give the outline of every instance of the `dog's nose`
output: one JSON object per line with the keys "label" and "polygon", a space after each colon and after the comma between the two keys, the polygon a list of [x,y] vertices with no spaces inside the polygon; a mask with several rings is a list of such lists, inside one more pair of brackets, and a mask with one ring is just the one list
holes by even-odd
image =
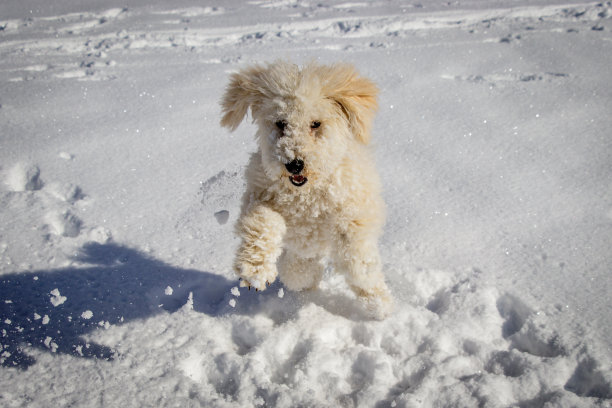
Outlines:
{"label": "dog's nose", "polygon": [[302,160],[296,159],[286,164],[285,163],[286,170],[293,174],[298,174],[302,171],[304,167],[304,163]]}

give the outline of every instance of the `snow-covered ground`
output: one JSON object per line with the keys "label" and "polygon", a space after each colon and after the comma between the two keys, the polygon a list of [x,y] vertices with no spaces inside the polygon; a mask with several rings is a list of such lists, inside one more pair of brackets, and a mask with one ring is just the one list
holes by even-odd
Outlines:
{"label": "snow-covered ground", "polygon": [[[276,407],[610,407],[612,397],[612,100],[612,4],[534,0],[406,1],[147,1],[20,0],[0,3],[0,407],[87,406]],[[351,62],[381,87],[380,110],[374,125],[374,148],[384,184],[389,219],[381,243],[388,282],[397,301],[395,313],[383,322],[367,320],[340,276],[330,272],[319,291],[296,295],[276,283],[262,294],[239,289],[230,268],[236,240],[232,232],[244,183],[241,174],[254,146],[252,125],[244,124],[233,135],[220,128],[218,102],[230,73],[250,63],[279,59]]]}

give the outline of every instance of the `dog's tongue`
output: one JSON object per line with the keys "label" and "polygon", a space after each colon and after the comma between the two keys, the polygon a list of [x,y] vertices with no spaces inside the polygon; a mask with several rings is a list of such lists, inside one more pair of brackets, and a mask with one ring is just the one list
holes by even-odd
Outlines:
{"label": "dog's tongue", "polygon": [[304,185],[307,181],[307,178],[301,175],[293,175],[291,176],[290,177],[290,181],[296,186],[300,186]]}

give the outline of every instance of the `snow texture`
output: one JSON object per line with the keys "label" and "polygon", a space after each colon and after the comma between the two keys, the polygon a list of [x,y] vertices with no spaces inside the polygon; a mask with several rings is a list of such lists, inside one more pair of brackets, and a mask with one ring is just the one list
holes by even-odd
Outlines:
{"label": "snow texture", "polygon": [[93,312],[90,310],[85,310],[81,315],[82,318],[88,320],[92,318],[93,316]]}
{"label": "snow texture", "polygon": [[[211,407],[610,407],[612,398],[612,277],[612,129],[610,71],[612,64],[612,4],[555,0],[377,1],[234,0],[206,2],[146,0],[83,2],[68,0],[24,0],[0,3],[0,405],[10,407],[206,406]],[[244,186],[243,170],[254,147],[254,127],[245,123],[233,135],[220,128],[218,102],[230,74],[249,63],[275,60],[349,62],[381,87],[380,109],[373,128],[374,149],[384,186],[388,220],[380,243],[387,281],[397,302],[394,313],[385,321],[372,321],[360,313],[357,301],[339,274],[326,273],[320,289],[295,294],[277,282],[261,294],[240,287],[230,267],[237,243],[232,229]]]}
{"label": "snow texture", "polygon": [[61,295],[58,289],[54,289],[50,292],[51,296],[50,300],[53,306],[56,307],[62,305],[67,299],[67,297]]}

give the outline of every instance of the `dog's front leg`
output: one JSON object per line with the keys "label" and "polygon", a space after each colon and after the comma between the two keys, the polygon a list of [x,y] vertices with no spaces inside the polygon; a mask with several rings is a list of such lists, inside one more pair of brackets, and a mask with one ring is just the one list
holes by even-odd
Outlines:
{"label": "dog's front leg", "polygon": [[241,287],[253,287],[258,290],[266,290],[266,283],[271,283],[277,278],[277,271],[276,262],[282,251],[282,242],[286,229],[285,220],[279,213],[262,204],[251,207],[240,219],[237,226],[237,232],[242,241],[235,258],[234,267],[236,273],[242,278]]}
{"label": "dog's front leg", "polygon": [[342,271],[346,274],[347,282],[363,304],[367,312],[373,317],[381,320],[388,316],[392,309],[392,298],[384,279],[381,262],[376,240],[365,236],[357,231],[345,235],[340,240],[340,247],[337,255],[336,262]]}

